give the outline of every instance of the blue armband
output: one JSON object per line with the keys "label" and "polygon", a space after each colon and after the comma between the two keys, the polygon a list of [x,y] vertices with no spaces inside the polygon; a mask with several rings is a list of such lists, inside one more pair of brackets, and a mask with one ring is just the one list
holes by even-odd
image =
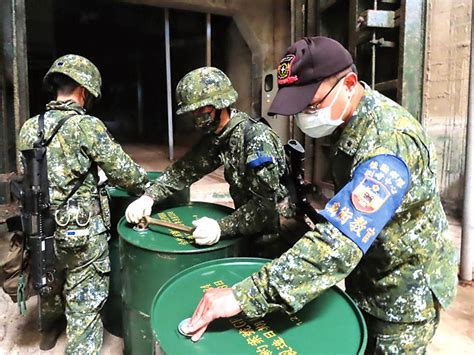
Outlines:
{"label": "blue armband", "polygon": [[272,156],[264,155],[260,155],[260,152],[257,152],[258,156],[254,159],[248,162],[247,165],[251,168],[256,168],[268,163],[274,163],[274,159]]}
{"label": "blue armband", "polygon": [[359,247],[364,254],[384,227],[390,220],[402,202],[410,184],[410,172],[404,161],[393,155],[383,154],[372,158],[362,164],[355,170],[352,180],[341,189],[326,205],[320,213],[326,220],[332,224]]}

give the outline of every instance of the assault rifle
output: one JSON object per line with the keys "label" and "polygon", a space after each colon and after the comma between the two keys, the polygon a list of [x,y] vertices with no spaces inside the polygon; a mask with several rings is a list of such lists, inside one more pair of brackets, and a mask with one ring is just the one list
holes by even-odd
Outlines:
{"label": "assault rifle", "polygon": [[[56,224],[51,208],[49,194],[49,185],[46,154],[48,146],[64,123],[75,114],[68,115],[59,121],[48,139],[44,139],[44,113],[38,117],[38,128],[37,132],[38,138],[31,149],[21,150],[21,157],[24,169],[24,175],[21,184],[17,181],[12,181],[11,190],[14,195],[21,203],[21,218],[23,231],[26,237],[26,246],[29,255],[30,275],[33,287],[40,296],[47,295],[52,291],[56,262],[54,247],[54,235]],[[58,209],[68,200],[81,184],[80,180]]]}
{"label": "assault rifle", "polygon": [[50,209],[49,196],[49,186],[47,174],[46,153],[46,142],[42,136],[35,143],[33,149],[22,150],[22,160],[24,167],[25,174],[23,178],[22,188],[14,181],[12,185],[12,190],[21,203],[21,214],[23,230],[27,238],[27,244],[30,260],[30,275],[33,287],[40,296],[50,293],[55,269],[54,235],[55,227],[55,221]]}
{"label": "assault rifle", "polygon": [[310,189],[313,185],[306,183],[304,179],[304,172],[305,150],[303,146],[295,139],[290,139],[285,146],[285,151],[289,160],[290,176],[290,194],[295,197],[293,198],[296,202],[297,211],[304,214],[314,223],[320,222],[323,219],[311,205],[307,199],[307,195]]}

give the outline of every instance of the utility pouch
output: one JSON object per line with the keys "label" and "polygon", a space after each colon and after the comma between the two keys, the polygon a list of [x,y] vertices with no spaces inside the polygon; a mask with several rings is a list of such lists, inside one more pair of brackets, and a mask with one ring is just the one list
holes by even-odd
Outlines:
{"label": "utility pouch", "polygon": [[69,199],[66,205],[58,209],[55,213],[55,219],[57,226],[55,237],[59,246],[63,249],[77,249],[85,247],[88,242],[89,228],[91,217],[95,214],[88,205],[88,203],[80,202],[73,199]]}
{"label": "utility pouch", "polygon": [[88,227],[83,228],[67,228],[69,229],[58,228],[55,236],[58,246],[62,249],[74,249],[78,250],[84,248],[88,244],[90,232]]}
{"label": "utility pouch", "polygon": [[104,257],[102,257],[95,261],[94,262],[93,264],[95,268],[99,274],[106,274],[110,272],[111,271],[110,260],[108,256]]}
{"label": "utility pouch", "polygon": [[111,229],[111,215],[109,201],[109,196],[106,188],[102,186],[99,190],[99,200],[100,204],[101,214],[105,227],[109,230]]}

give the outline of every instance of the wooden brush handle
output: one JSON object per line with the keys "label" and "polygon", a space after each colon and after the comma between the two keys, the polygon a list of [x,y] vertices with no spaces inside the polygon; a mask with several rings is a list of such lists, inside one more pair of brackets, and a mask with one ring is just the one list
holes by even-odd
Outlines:
{"label": "wooden brush handle", "polygon": [[142,228],[146,228],[145,227],[150,224],[165,227],[171,229],[180,231],[192,234],[195,228],[178,224],[172,222],[164,221],[159,219],[153,218],[149,216],[146,216],[142,218],[143,219],[139,222],[139,226]]}

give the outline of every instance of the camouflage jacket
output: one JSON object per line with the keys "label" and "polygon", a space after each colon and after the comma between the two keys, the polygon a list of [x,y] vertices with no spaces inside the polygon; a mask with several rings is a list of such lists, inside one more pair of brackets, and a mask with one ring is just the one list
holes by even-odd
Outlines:
{"label": "camouflage jacket", "polygon": [[278,231],[279,221],[279,213],[277,209],[277,202],[282,200],[288,193],[286,187],[279,182],[285,172],[286,166],[284,149],[277,135],[265,124],[253,122],[248,115],[235,109],[231,109],[231,120],[218,135],[212,133],[204,135],[198,143],[182,158],[166,169],[161,177],[146,190],[146,194],[158,201],[165,198],[175,191],[183,189],[224,164],[224,176],[229,185],[230,194],[234,201],[236,209],[232,214],[223,218],[218,221],[223,235],[246,235],[258,233],[273,233]]}
{"label": "camouflage jacket", "polygon": [[336,191],[338,191],[352,179],[355,169],[370,158],[383,154],[392,154],[402,159],[408,167],[410,174],[410,184],[401,204],[364,255],[357,245],[328,221],[316,225],[314,230],[302,237],[291,249],[250,277],[233,286],[234,292],[244,312],[251,317],[259,317],[274,309],[281,309],[290,313],[295,312],[328,288],[346,277],[346,290],[363,310],[381,319],[396,322],[413,322],[433,318],[435,314],[435,299],[444,307],[448,306],[454,297],[456,286],[457,263],[454,247],[447,234],[447,222],[436,186],[436,160],[434,147],[421,126],[404,108],[366,86],[364,95],[353,116],[333,145],[331,160]]}
{"label": "camouflage jacket", "polygon": [[[84,109],[73,101],[52,101],[46,107],[46,112],[44,116],[45,138],[47,139],[60,120],[65,116],[76,113],[61,128],[47,149],[48,177],[50,184],[50,200],[53,207],[60,205],[80,178],[87,173],[92,163],[96,163],[105,173],[111,183],[122,187],[132,192],[138,193],[142,192],[148,180],[145,170],[136,164],[110,136],[104,124],[98,118],[87,115]],[[83,209],[91,213],[91,224],[94,233],[101,233],[108,228],[106,220],[109,216],[109,209],[107,199],[101,198],[97,187],[98,181],[97,169],[93,169],[85,179],[72,198],[77,201]],[[38,115],[25,122],[19,133],[18,150],[30,149],[37,139]]]}

